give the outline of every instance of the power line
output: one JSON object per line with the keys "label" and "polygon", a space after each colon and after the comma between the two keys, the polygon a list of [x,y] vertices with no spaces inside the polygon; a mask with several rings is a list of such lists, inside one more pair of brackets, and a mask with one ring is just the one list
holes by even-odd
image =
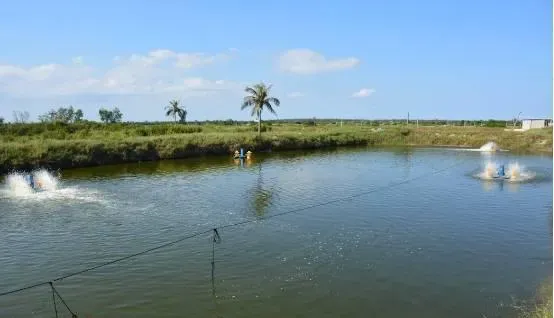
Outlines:
{"label": "power line", "polygon": [[52,280],[38,283],[13,290],[1,293],[0,292],[0,296],[8,295],[29,289],[49,284],[53,282],[59,281],[97,269],[103,267],[126,260],[132,258],[149,253],[150,252],[164,248],[194,237],[211,232],[214,229],[212,229],[201,232],[198,232],[178,239],[143,251],[123,257],[110,261],[91,267],[56,278]]}
{"label": "power line", "polygon": [[384,190],[434,175],[435,175],[464,163],[467,160],[461,160],[461,161],[444,168],[436,170],[428,174],[423,174],[413,178],[409,178],[399,182],[394,182],[382,187],[362,192],[352,195],[323,202],[267,216],[260,219],[251,220],[246,220],[221,226],[192,234],[180,238],[137,253],[132,254],[110,261],[56,278],[52,280],[36,283],[13,290],[0,293],[0,297],[45,285],[75,276],[132,258],[140,256],[178,243],[198,236],[212,232],[217,233],[217,229],[221,229],[243,225],[294,213],[300,212],[314,208],[333,204],[339,202],[351,200],[358,197]]}

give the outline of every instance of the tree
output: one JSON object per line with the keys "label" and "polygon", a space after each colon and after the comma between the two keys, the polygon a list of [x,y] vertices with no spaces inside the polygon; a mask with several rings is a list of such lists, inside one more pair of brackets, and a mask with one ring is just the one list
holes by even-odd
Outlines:
{"label": "tree", "polygon": [[30,116],[28,112],[26,111],[23,112],[19,111],[13,111],[13,118],[15,123],[24,123],[28,122]]}
{"label": "tree", "polygon": [[245,108],[252,107],[251,116],[256,116],[258,121],[258,135],[261,136],[261,114],[265,106],[271,113],[276,114],[273,106],[279,106],[281,102],[277,98],[268,96],[272,86],[271,85],[267,86],[263,83],[259,83],[251,87],[246,87],[245,92],[249,94],[244,98],[241,110],[244,110]]}
{"label": "tree", "polygon": [[4,118],[2,117],[0,117],[0,124],[3,124],[4,122]]}
{"label": "tree", "polygon": [[169,105],[165,107],[166,111],[166,116],[171,116],[173,117],[175,122],[177,122],[177,117],[181,118],[180,119],[180,122],[185,122],[186,120],[187,112],[184,108],[180,107],[180,101],[176,100],[170,100]]}
{"label": "tree", "polygon": [[115,106],[113,110],[109,110],[104,108],[99,109],[99,114],[101,121],[107,124],[110,123],[117,123],[122,121],[122,117],[123,115],[120,110],[116,107]]}
{"label": "tree", "polygon": [[39,116],[38,119],[42,122],[50,122],[73,123],[82,121],[83,113],[81,109],[76,109],[72,106],[66,107],[68,108],[61,107],[56,110],[52,109],[45,114]]}
{"label": "tree", "polygon": [[82,121],[82,120],[84,116],[83,111],[81,109],[77,109],[74,114],[74,121],[77,122]]}
{"label": "tree", "polygon": [[182,109],[184,110],[181,112],[179,112],[179,122],[184,123],[186,123],[186,119],[187,113],[188,113],[186,109]]}

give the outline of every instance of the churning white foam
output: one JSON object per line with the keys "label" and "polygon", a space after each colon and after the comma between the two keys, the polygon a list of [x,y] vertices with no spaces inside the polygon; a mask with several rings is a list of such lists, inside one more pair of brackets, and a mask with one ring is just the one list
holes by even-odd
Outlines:
{"label": "churning white foam", "polygon": [[499,151],[500,149],[500,148],[496,143],[491,141],[492,142],[488,142],[480,147],[479,150],[485,152],[490,152]]}
{"label": "churning white foam", "polygon": [[45,170],[39,170],[33,173],[35,181],[35,182],[39,188],[43,190],[48,191],[56,190],[58,187],[59,179],[47,171]]}
{"label": "churning white foam", "polygon": [[31,187],[25,178],[25,176],[21,174],[14,173],[7,176],[6,179],[7,191],[12,193],[15,196],[25,196],[33,194],[35,191]]}
{"label": "churning white foam", "polygon": [[28,174],[22,173],[10,173],[5,179],[5,185],[0,190],[1,197],[16,199],[23,201],[52,200],[58,199],[61,200],[75,200],[89,202],[104,202],[100,193],[92,190],[75,187],[63,187],[60,179],[50,172],[42,169],[32,172],[35,184],[35,189],[32,188],[27,179]]}
{"label": "churning white foam", "polygon": [[[508,164],[505,172],[505,178],[500,178],[509,182],[520,182],[527,181],[532,179],[537,175],[532,171],[528,170],[517,162],[513,162]],[[499,179],[498,172],[499,164],[492,161],[486,162],[483,170],[479,172],[476,176],[481,179],[488,180]]]}
{"label": "churning white foam", "polygon": [[496,152],[503,152],[508,151],[502,149],[494,142],[490,141],[483,145],[479,148],[454,148],[453,150],[461,151],[465,151],[480,152],[486,155],[489,154]]}

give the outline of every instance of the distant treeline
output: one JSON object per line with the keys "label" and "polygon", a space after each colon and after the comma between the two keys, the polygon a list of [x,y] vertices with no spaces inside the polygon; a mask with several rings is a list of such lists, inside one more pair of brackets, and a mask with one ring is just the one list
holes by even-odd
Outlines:
{"label": "distant treeline", "polygon": [[[486,120],[451,120],[429,119],[411,119],[408,123],[406,119],[322,119],[312,118],[310,119],[292,119],[270,120],[266,121],[266,123],[285,123],[308,124],[339,124],[378,125],[404,125],[408,124],[413,125],[417,124],[427,126],[470,126],[493,127],[506,127],[506,125],[513,125],[515,121],[497,120],[492,119]],[[515,123],[520,125],[520,122]]]}
{"label": "distant treeline", "polygon": [[26,136],[40,136],[45,139],[55,139],[62,140],[70,137],[74,139],[87,139],[93,137],[107,137],[115,133],[120,133],[122,137],[149,136],[202,132],[202,127],[169,123],[113,123],[107,124],[91,121],[80,121],[72,123],[57,122],[35,123],[22,123],[4,124],[0,125],[0,141],[12,141],[14,138]]}
{"label": "distant treeline", "polygon": [[[264,121],[264,125],[281,124],[317,125],[320,124],[334,124],[338,125],[343,124],[368,125],[372,125],[376,126],[381,125],[406,125],[407,123],[406,119],[324,119],[308,118],[306,119],[288,119],[268,120]],[[436,119],[432,120],[418,120],[414,119],[409,121],[409,125],[416,125],[417,124],[425,126],[469,126],[492,127],[505,127],[508,125],[513,125],[514,121],[488,119],[490,120],[440,120]],[[229,119],[225,120],[189,121],[188,124],[205,125],[244,125],[251,124],[253,121],[244,121]],[[157,124],[166,123],[168,122],[136,122],[142,124]],[[514,124],[521,125],[520,120]]]}
{"label": "distant treeline", "polygon": [[[21,131],[22,134],[34,133],[38,133],[60,127],[65,127],[74,126],[66,129],[71,130],[87,127],[99,129],[107,124],[104,123],[86,120],[80,120],[72,122],[64,122],[60,121],[48,122],[14,123],[0,123],[0,133],[13,132],[14,130]],[[270,126],[274,124],[324,125],[329,124],[342,125],[370,125],[374,126],[383,125],[407,125],[406,119],[326,119],[307,118],[309,119],[288,119],[270,120],[264,121],[264,124]],[[504,120],[436,120],[418,120],[414,119],[409,121],[409,125],[436,126],[469,126],[492,127],[504,127],[512,125],[521,125],[520,121],[517,122]],[[187,125],[248,125],[254,123],[250,120],[238,120],[228,119],[223,120],[189,121]],[[109,123],[110,129],[114,129],[132,126],[155,125],[173,125],[173,123],[166,121],[150,121],[134,122],[129,121],[125,122],[119,122]]]}

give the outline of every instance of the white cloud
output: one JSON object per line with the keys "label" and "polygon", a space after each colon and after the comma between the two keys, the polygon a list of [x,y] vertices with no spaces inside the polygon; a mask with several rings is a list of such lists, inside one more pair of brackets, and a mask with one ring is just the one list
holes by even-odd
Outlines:
{"label": "white cloud", "polygon": [[358,91],[352,94],[352,97],[363,98],[363,97],[367,97],[375,93],[375,89],[374,89],[363,88]]}
{"label": "white cloud", "polygon": [[360,62],[360,60],[354,57],[328,59],[324,56],[318,53],[308,49],[293,49],[285,52],[279,57],[279,66],[282,71],[304,75],[312,74],[324,72],[337,71],[349,69],[356,67]]}
{"label": "white cloud", "polygon": [[83,64],[83,57],[81,56],[77,56],[79,57],[75,57],[72,59],[72,63],[74,64],[78,64],[77,65]]}
{"label": "white cloud", "polygon": [[98,69],[84,63],[82,57],[73,58],[70,64],[47,64],[29,67],[23,67],[15,65],[0,65],[0,93],[16,97],[37,97],[88,94],[142,94],[173,93],[184,95],[201,92],[205,94],[216,91],[243,88],[236,83],[220,80],[211,80],[188,76],[184,72],[190,69],[228,60],[230,56],[224,53],[212,55],[201,53],[183,53],[160,49],[152,51],[145,55],[134,54],[127,58],[119,57],[114,57],[112,66],[106,70]]}
{"label": "white cloud", "polygon": [[292,92],[287,94],[287,97],[292,98],[296,98],[306,96],[303,93],[299,92]]}

